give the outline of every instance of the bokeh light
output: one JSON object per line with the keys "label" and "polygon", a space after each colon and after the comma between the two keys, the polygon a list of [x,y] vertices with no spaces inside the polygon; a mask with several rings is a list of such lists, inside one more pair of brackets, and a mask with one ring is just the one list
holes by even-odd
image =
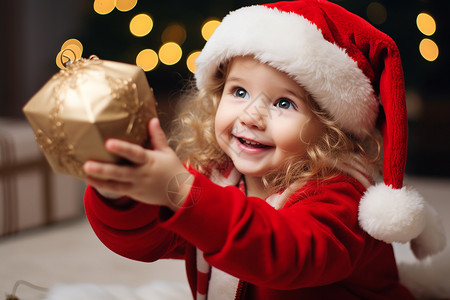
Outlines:
{"label": "bokeh light", "polygon": [[382,4],[378,2],[373,2],[368,5],[367,10],[367,15],[370,22],[377,25],[383,24],[386,20],[387,18],[387,11],[383,4]]}
{"label": "bokeh light", "polygon": [[427,39],[427,38],[422,40],[419,46],[419,51],[423,58],[430,62],[434,61],[438,58],[439,54],[439,49],[436,43],[430,39]]}
{"label": "bokeh light", "polygon": [[79,40],[75,39],[70,39],[63,43],[61,50],[57,55],[56,58],[56,64],[60,69],[64,69],[65,68],[64,64],[68,62],[70,59],[70,61],[74,61],[81,58],[82,57],[83,47],[82,43]]}
{"label": "bokeh light", "polygon": [[95,0],[93,5],[94,9],[95,12],[99,14],[104,15],[109,13],[114,9],[116,4],[116,0]]}
{"label": "bokeh light", "polygon": [[81,58],[83,50],[83,46],[81,42],[79,40],[72,38],[73,39],[69,39],[65,42],[63,44],[61,48],[61,50],[68,48],[72,49],[75,53],[75,55],[77,59]]}
{"label": "bokeh light", "polygon": [[147,72],[152,70],[157,66],[159,61],[157,53],[154,50],[150,49],[144,49],[137,55],[136,60],[136,65],[140,66],[143,70]]}
{"label": "bokeh light", "polygon": [[172,23],[164,30],[162,34],[161,39],[163,43],[174,42],[180,45],[181,45],[185,42],[186,38],[186,30],[184,26],[178,23]]}
{"label": "bokeh light", "polygon": [[186,64],[190,72],[195,73],[196,67],[195,61],[200,53],[200,51],[195,51],[191,53],[188,56],[187,61],[186,59]]}
{"label": "bokeh light", "polygon": [[57,54],[56,59],[56,65],[57,65],[59,69],[64,69],[66,68],[64,64],[68,62],[69,60],[73,61],[74,60],[73,58],[74,56],[72,52],[66,50],[62,50]]}
{"label": "bokeh light", "polygon": [[149,34],[153,27],[153,21],[151,17],[147,14],[137,14],[130,22],[130,26],[129,24],[130,31],[132,34],[138,37],[142,37],[147,35],[148,34]]}
{"label": "bokeh light", "polygon": [[126,12],[131,10],[136,6],[137,2],[137,0],[116,0],[116,7],[119,11]]}
{"label": "bokeh light", "polygon": [[416,22],[418,29],[425,35],[430,36],[434,34],[436,30],[436,23],[433,17],[430,15],[426,13],[420,13],[417,17]]}
{"label": "bokeh light", "polygon": [[182,51],[181,47],[177,44],[173,42],[170,42],[163,44],[159,51],[159,58],[161,62],[167,65],[173,65],[175,64],[181,59],[182,55]]}
{"label": "bokeh light", "polygon": [[206,41],[209,39],[221,22],[219,20],[215,19],[211,19],[207,21],[206,21],[202,27],[201,32],[203,37]]}

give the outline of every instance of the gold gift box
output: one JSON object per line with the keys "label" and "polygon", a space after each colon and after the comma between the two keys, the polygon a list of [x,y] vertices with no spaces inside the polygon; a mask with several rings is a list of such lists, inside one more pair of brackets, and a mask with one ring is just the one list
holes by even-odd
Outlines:
{"label": "gold gift box", "polygon": [[157,116],[156,109],[156,102],[151,88],[142,69],[138,66],[123,63],[101,60],[95,57],[88,59],[80,59],[72,63],[51,78],[27,103],[23,109],[25,115],[34,131],[36,140],[50,165],[55,172],[61,173],[81,178],[85,177],[82,166],[85,161],[90,160],[118,163],[121,159],[105,151],[104,144],[108,138],[116,138],[129,141],[136,144],[145,145],[148,141],[147,124],[150,119]]}

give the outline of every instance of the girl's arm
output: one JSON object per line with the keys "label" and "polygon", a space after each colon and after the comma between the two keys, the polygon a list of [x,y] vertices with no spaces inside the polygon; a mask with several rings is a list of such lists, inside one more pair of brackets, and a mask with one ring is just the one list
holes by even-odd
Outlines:
{"label": "girl's arm", "polygon": [[85,208],[88,219],[94,231],[98,237],[109,249],[118,254],[131,259],[148,262],[163,258],[183,258],[186,244],[184,240],[171,231],[163,228],[159,225],[158,218],[160,207],[137,202],[127,197],[123,197],[118,199],[107,199],[97,192],[92,186],[88,186],[85,195]]}

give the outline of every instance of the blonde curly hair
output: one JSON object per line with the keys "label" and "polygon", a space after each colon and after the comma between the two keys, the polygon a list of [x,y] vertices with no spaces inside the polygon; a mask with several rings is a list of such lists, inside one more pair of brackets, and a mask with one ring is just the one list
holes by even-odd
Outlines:
{"label": "blonde curly hair", "polygon": [[[322,135],[315,140],[317,142],[307,144],[306,155],[290,158],[281,168],[267,174],[262,179],[267,189],[271,192],[281,192],[294,182],[304,183],[310,180],[322,180],[331,178],[342,172],[341,166],[357,164],[363,166],[368,175],[373,178],[379,174],[381,170],[380,166],[382,146],[381,138],[375,133],[367,133],[365,139],[361,141],[350,134],[343,131],[331,117],[319,107],[309,94],[306,100],[307,107],[311,110],[313,118],[317,119],[323,127]],[[232,161],[219,146],[215,134],[215,117],[227,76],[229,61],[219,67],[215,75],[204,89],[199,90],[192,86],[188,87],[184,96],[179,102],[178,117],[173,122],[170,135],[170,142],[181,160],[187,165],[206,175],[210,174],[213,169],[224,171],[232,167]]]}

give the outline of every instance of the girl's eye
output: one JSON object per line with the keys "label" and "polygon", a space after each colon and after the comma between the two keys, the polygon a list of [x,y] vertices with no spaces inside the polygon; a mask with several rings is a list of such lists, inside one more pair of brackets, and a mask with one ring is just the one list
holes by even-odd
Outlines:
{"label": "girl's eye", "polygon": [[234,96],[237,97],[245,99],[248,99],[249,98],[249,94],[248,93],[245,89],[241,88],[236,88],[233,93]]}
{"label": "girl's eye", "polygon": [[296,109],[296,108],[294,104],[291,100],[284,98],[281,99],[275,103],[275,106],[282,109]]}

